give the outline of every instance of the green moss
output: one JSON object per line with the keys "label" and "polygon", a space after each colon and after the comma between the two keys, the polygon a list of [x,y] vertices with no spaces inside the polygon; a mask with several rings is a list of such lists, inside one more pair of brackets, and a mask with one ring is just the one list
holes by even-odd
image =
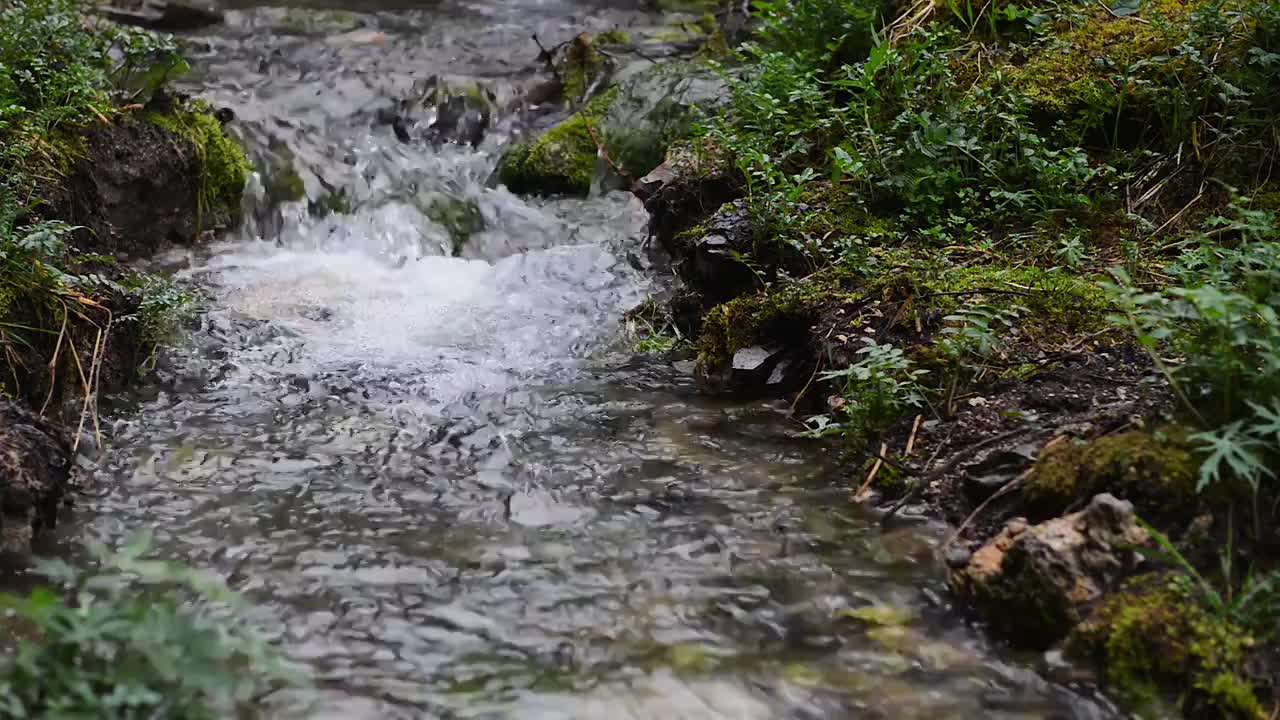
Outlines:
{"label": "green moss", "polygon": [[195,150],[200,168],[201,226],[234,225],[240,219],[240,201],[250,170],[248,160],[239,145],[225,133],[221,122],[216,118],[207,104],[196,101],[163,113],[151,113],[146,117],[152,123],[189,141]]}
{"label": "green moss", "polygon": [[870,281],[870,289],[889,299],[912,299],[919,310],[930,311],[939,316],[950,315],[977,304],[1014,313],[1015,326],[1024,339],[1036,344],[1070,341],[1083,334],[1100,331],[1108,326],[1107,317],[1113,308],[1109,295],[1095,279],[1078,277],[1064,271],[1034,267],[1013,267],[997,264],[956,267],[941,259],[928,255],[918,256],[913,254],[900,264],[882,271]]}
{"label": "green moss", "polygon": [[731,361],[733,353],[740,348],[773,341],[806,332],[818,310],[825,305],[853,299],[858,297],[844,289],[850,277],[845,271],[833,269],[750,296],[741,297],[719,305],[708,312],[704,320],[698,342],[698,363],[705,370],[724,367]]}
{"label": "green moss", "polygon": [[534,139],[513,145],[507,149],[499,163],[498,177],[512,192],[547,195],[562,194],[586,196],[589,192],[595,175],[596,163],[599,150],[592,132],[599,138],[598,123],[617,93],[612,90],[599,96],[573,116]]}
{"label": "green moss", "polygon": [[564,86],[564,95],[572,104],[582,101],[592,87],[608,69],[608,63],[605,57],[596,47],[596,41],[585,34],[580,34],[571,41],[558,68],[559,73]]}
{"label": "green moss", "polygon": [[1007,68],[1007,77],[1038,111],[1052,118],[1067,118],[1078,130],[1112,129],[1120,116],[1134,118],[1143,114],[1161,116],[1179,112],[1181,92],[1190,84],[1200,82],[1193,62],[1173,51],[1189,38],[1192,3],[1182,0],[1146,0],[1135,17],[1117,17],[1103,9],[1093,9],[1077,24],[1064,23],[1021,67]]}
{"label": "green moss", "polygon": [[264,184],[267,200],[272,203],[297,202],[307,199],[304,181],[298,172],[291,166],[286,166],[269,174]]}
{"label": "green moss", "polygon": [[1131,580],[1123,590],[1111,596],[1070,636],[1067,647],[1071,655],[1098,663],[1109,686],[1145,714],[1155,713],[1157,701],[1166,693],[1175,694],[1184,713],[1200,717],[1260,719],[1266,716],[1250,683],[1241,674],[1254,640],[1245,631],[1206,610],[1185,577],[1169,578],[1150,575]]}
{"label": "green moss", "polygon": [[433,196],[426,208],[425,213],[432,221],[444,227],[449,234],[453,245],[454,254],[460,253],[473,235],[484,229],[484,219],[480,209],[474,201],[445,194],[438,194]]}
{"label": "green moss", "polygon": [[1041,459],[1024,482],[1023,493],[1028,502],[1040,512],[1053,515],[1079,500],[1104,491],[1134,502],[1140,515],[1153,518],[1186,515],[1195,510],[1200,501],[1195,490],[1199,463],[1188,440],[1186,430],[1171,428],[1157,434],[1141,431],[1133,431],[1107,436],[1083,444],[1069,444]]}
{"label": "green moss", "polygon": [[632,43],[632,37],[628,32],[619,28],[615,28],[599,34],[594,37],[597,44],[629,45]]}

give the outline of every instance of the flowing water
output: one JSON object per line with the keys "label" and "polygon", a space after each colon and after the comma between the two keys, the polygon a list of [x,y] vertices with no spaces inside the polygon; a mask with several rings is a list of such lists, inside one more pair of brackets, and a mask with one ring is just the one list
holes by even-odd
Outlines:
{"label": "flowing water", "polygon": [[[185,260],[179,275],[203,289],[206,309],[190,343],[164,360],[154,382],[114,408],[105,426],[111,448],[96,477],[102,491],[75,532],[119,539],[143,527],[155,530],[159,551],[218,573],[254,603],[253,620],[315,674],[315,688],[272,698],[271,716],[346,718],[1081,718],[1112,717],[1106,705],[1040,679],[1031,667],[1005,658],[950,612],[935,552],[942,530],[924,523],[886,534],[835,485],[820,449],[796,439],[778,407],[718,403],[696,395],[687,375],[657,360],[633,357],[620,340],[622,313],[655,288],[657,273],[639,270],[645,214],[629,193],[610,193],[587,200],[527,201],[487,183],[509,129],[499,124],[479,148],[402,143],[372,120],[374,109],[431,74],[484,84],[507,96],[536,69],[534,31],[549,45],[582,30],[665,22],[623,3],[553,0],[387,3],[351,9],[240,7],[214,33],[195,38],[193,91],[237,112],[236,128],[262,163],[292,161],[312,198],[342,189],[353,212],[318,218],[292,203],[262,215],[242,237]],[[484,224],[458,258],[424,206],[442,194],[478,208]],[[872,623],[841,617],[845,609],[891,607]]]}

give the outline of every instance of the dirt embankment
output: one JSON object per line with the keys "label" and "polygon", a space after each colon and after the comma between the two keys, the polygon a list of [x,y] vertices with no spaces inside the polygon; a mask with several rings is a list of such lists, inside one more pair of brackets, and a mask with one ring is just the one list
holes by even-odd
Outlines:
{"label": "dirt embankment", "polygon": [[79,291],[91,283],[63,282],[55,294],[16,285],[3,304],[4,398],[0,395],[0,532],[6,552],[20,556],[30,551],[31,541],[56,524],[59,507],[68,497],[77,432],[91,433],[98,396],[126,388],[136,378],[158,342],[155,314],[174,311],[155,292],[168,292],[130,269],[127,264],[173,247],[202,242],[236,222],[247,169],[245,157],[225,133],[220,120],[206,106],[169,100],[163,108],[122,112],[109,122],[90,126],[68,143],[76,155],[38,209],[43,218],[75,225],[60,273],[92,278],[92,291]]}

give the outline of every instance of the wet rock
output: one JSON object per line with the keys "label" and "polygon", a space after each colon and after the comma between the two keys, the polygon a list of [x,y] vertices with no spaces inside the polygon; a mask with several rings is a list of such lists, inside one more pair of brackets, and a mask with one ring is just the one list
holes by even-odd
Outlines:
{"label": "wet rock", "polygon": [[56,525],[58,509],[67,490],[72,464],[71,439],[63,429],[10,401],[0,400],[0,553],[11,559],[21,560],[30,557],[32,539]]}
{"label": "wet rock", "polygon": [[757,346],[739,350],[734,354],[732,362],[732,370],[739,372],[758,372],[775,354]]}
{"label": "wet rock", "polygon": [[495,177],[513,192],[534,195],[588,195],[597,176],[597,169],[601,148],[601,136],[597,129],[601,114],[613,97],[611,92],[600,96],[565,120],[547,130],[508,147],[499,162]]}
{"label": "wet rock", "polygon": [[698,146],[682,145],[669,150],[663,163],[633,184],[633,192],[643,201],[650,218],[648,229],[649,236],[670,253],[677,237],[707,219],[723,205],[740,195],[740,185],[725,154],[713,145],[704,143]]}
{"label": "wet rock", "polygon": [[1137,524],[1132,505],[1105,493],[1095,497],[1083,511],[1031,526],[1021,519],[1011,521],[998,536],[977,551],[963,569],[951,572],[950,583],[957,594],[980,611],[997,628],[1022,647],[1042,648],[1061,638],[1083,619],[1105,593],[1133,571],[1141,557],[1132,549],[1148,541],[1147,533]]}
{"label": "wet rock", "polygon": [[759,346],[751,346],[738,349],[734,354],[728,367],[711,369],[701,366],[696,367],[696,376],[702,388],[713,391],[724,391],[751,396],[775,395],[789,389],[793,389],[807,378],[804,370],[809,366],[800,360],[792,348],[767,348]]}
{"label": "wet rock", "polygon": [[613,163],[629,181],[646,175],[663,163],[670,143],[673,139],[686,136],[693,119],[699,112],[712,113],[726,102],[727,90],[724,81],[699,64],[676,62],[658,65],[642,59],[623,68],[614,77],[615,96],[600,122],[604,141]]}
{"label": "wet rock", "polygon": [[199,30],[208,27],[221,24],[224,18],[220,11],[195,4],[173,0],[137,0],[120,2],[100,7],[97,12],[115,22],[165,32],[179,32]]}
{"label": "wet rock", "polygon": [[970,502],[977,503],[983,502],[1025,471],[1036,460],[1037,448],[1031,445],[993,452],[985,458],[968,466],[965,470],[964,491]]}
{"label": "wet rock", "polygon": [[478,84],[470,86],[452,86],[435,74],[415,85],[409,98],[373,110],[374,124],[390,126],[398,140],[404,143],[425,142],[438,146],[447,143],[477,147],[482,143],[491,124],[496,98],[492,92]]}
{"label": "wet rock", "polygon": [[572,47],[559,71],[567,104],[576,110],[568,119],[507,148],[500,165],[499,179],[515,192],[534,194],[587,194],[598,179],[606,190],[629,186],[636,177],[645,176],[662,163],[672,139],[685,135],[697,109],[710,109],[721,103],[726,95],[723,82],[696,65],[674,62],[656,66],[649,61],[630,63],[615,74],[610,63],[575,59],[585,57],[585,50],[572,51]]}
{"label": "wet rock", "polygon": [[705,224],[703,232],[674,239],[668,248],[676,263],[676,272],[689,287],[700,293],[711,303],[720,302],[737,296],[757,285],[756,275],[743,260],[753,255],[755,231],[744,202],[739,201],[722,206]]}

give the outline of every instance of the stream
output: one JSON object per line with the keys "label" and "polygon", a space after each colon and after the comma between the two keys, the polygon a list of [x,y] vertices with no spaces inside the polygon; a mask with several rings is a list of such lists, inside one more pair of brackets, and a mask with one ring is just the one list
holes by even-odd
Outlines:
{"label": "stream", "polygon": [[[217,573],[253,603],[249,619],[314,674],[314,687],[273,695],[265,711],[276,718],[646,718],[931,718],[1116,718],[1106,702],[1041,679],[1035,658],[1012,658],[959,618],[949,603],[937,550],[946,529],[923,521],[883,534],[871,513],[850,502],[822,448],[796,438],[784,404],[731,404],[699,396],[687,371],[628,350],[622,315],[665,281],[641,261],[646,213],[628,192],[601,193],[590,199],[525,200],[487,182],[512,128],[500,118],[479,147],[400,142],[371,110],[432,75],[509,94],[537,70],[534,32],[549,46],[579,32],[660,25],[668,20],[622,0],[423,0],[263,7],[238,2],[221,28],[192,37],[188,90],[236,113],[235,130],[261,163],[291,161],[311,199],[341,191],[352,212],[319,217],[295,202],[258,214],[241,236],[166,261],[205,296],[192,338],[162,358],[154,378],[103,416],[109,451],[93,478],[103,497],[84,503],[68,536],[121,540],[139,529],[153,529],[159,553]],[[483,222],[458,255],[426,208],[441,195],[476,208]]]}

